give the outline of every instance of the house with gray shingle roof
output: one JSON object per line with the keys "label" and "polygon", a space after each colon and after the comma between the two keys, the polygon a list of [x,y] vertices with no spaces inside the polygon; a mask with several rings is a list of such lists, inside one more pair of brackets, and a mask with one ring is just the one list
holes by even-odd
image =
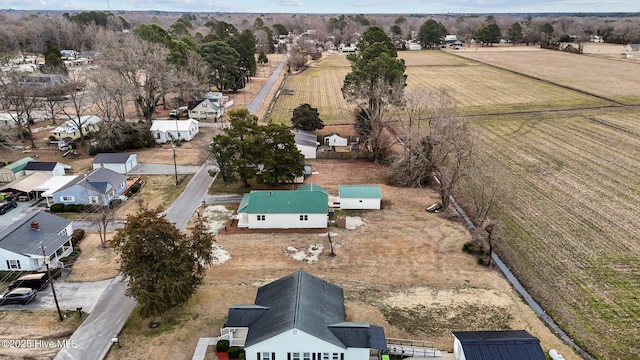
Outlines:
{"label": "house with gray shingle roof", "polygon": [[244,195],[237,211],[238,223],[238,228],[261,229],[279,229],[300,228],[304,229],[317,228],[326,228],[328,223],[328,193],[326,189],[314,184],[310,184],[295,190],[256,190]]}
{"label": "house with gray shingle roof", "polygon": [[[41,211],[28,216],[18,219],[0,232],[0,271],[45,271],[45,259],[48,258],[51,267],[59,267],[63,265],[59,260],[69,255],[73,250],[71,239],[73,230],[71,221],[51,214],[47,212]],[[45,256],[42,252],[41,243],[45,248]]]}
{"label": "house with gray shingle roof", "polygon": [[229,310],[227,322],[222,332],[223,337],[227,337],[233,345],[244,347],[247,359],[264,360],[366,360],[378,358],[387,349],[384,328],[363,322],[345,322],[345,309],[343,289],[338,286],[300,270],[259,288],[253,305],[232,306]]}
{"label": "house with gray shingle roof", "polygon": [[88,204],[108,205],[117,196],[122,194],[127,188],[126,180],[127,176],[118,173],[109,169],[101,167],[93,170],[86,174],[77,177],[57,190],[52,195],[52,201],[55,203],[70,204]]}
{"label": "house with gray shingle roof", "polygon": [[95,157],[92,164],[92,169],[97,169],[103,167],[110,169],[121,174],[126,174],[138,165],[138,161],[137,154],[133,153],[98,153]]}
{"label": "house with gray shingle roof", "polygon": [[48,162],[32,161],[27,163],[24,169],[26,175],[29,175],[35,172],[40,172],[48,174],[54,176],[65,176],[65,165],[61,163],[57,162]]}

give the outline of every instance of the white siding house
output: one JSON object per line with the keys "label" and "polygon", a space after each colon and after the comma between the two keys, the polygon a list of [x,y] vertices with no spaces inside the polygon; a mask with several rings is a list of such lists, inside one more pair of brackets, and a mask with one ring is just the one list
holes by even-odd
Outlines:
{"label": "white siding house", "polygon": [[253,229],[279,229],[300,228],[304,229],[315,228],[326,228],[328,223],[328,194],[325,188],[310,184],[295,190],[256,190],[244,195],[238,209],[238,227]]}
{"label": "white siding house", "polygon": [[70,120],[64,121],[66,122],[57,127],[51,132],[53,136],[59,140],[67,138],[76,139],[80,138],[80,132],[77,123],[81,124],[82,128],[83,135],[87,136],[86,135],[91,132],[95,132],[99,131],[99,123],[101,122],[101,118],[95,115],[84,115],[86,116],[81,116],[79,120],[72,121]]}
{"label": "white siding house", "polygon": [[362,360],[379,359],[387,347],[383,328],[362,322],[346,322],[344,297],[342,288],[300,270],[259,288],[256,296],[255,305],[234,305],[229,310],[226,326],[221,331],[222,337],[228,339],[232,345],[244,347],[247,360]]}
{"label": "white siding house", "polygon": [[103,167],[111,170],[121,174],[126,174],[138,165],[137,154],[133,153],[100,153],[95,156],[92,165],[92,169],[97,169]]}
{"label": "white siding house", "polygon": [[[73,250],[71,239],[73,229],[71,221],[48,213],[49,212],[41,211],[20,219],[12,223],[0,232],[0,271],[43,271],[45,267],[45,260],[48,259],[50,267],[60,267],[64,265],[59,260],[69,255]],[[41,244],[45,246],[45,256],[42,252]]]}
{"label": "white siding house", "polygon": [[340,209],[380,209],[382,196],[380,185],[340,185],[339,189]]}
{"label": "white siding house", "polygon": [[348,146],[348,139],[342,137],[335,133],[331,133],[333,134],[328,135],[323,138],[324,140],[324,145],[329,146]]}
{"label": "white siding house", "polygon": [[25,175],[29,175],[35,172],[40,172],[48,174],[54,176],[65,176],[65,165],[58,162],[43,162],[33,161],[27,163],[25,167],[24,166]]}
{"label": "white siding house", "polygon": [[191,141],[199,131],[199,121],[192,119],[185,120],[154,120],[150,129],[156,142],[162,144],[166,143],[170,141],[178,140]]}
{"label": "white siding house", "polygon": [[189,102],[188,109],[188,113],[190,118],[203,120],[204,119],[217,121],[219,119],[223,116],[225,112],[225,108],[222,102],[222,96],[220,93],[220,98],[207,98],[200,100],[194,100]]}
{"label": "white siding house", "polygon": [[315,159],[318,143],[316,134],[313,132],[301,130],[295,130],[294,133],[294,137],[296,148],[303,154],[305,159]]}

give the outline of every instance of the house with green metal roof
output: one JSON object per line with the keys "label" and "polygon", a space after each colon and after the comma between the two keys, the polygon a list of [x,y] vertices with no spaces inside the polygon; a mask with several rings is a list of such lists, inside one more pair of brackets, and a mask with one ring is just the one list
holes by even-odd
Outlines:
{"label": "house with green metal roof", "polygon": [[339,189],[340,209],[380,209],[382,196],[381,187],[378,185],[340,185]]}
{"label": "house with green metal roof", "polygon": [[256,190],[244,195],[237,212],[239,228],[260,229],[318,228],[326,228],[328,223],[328,193],[326,189],[314,184],[310,184],[295,190]]}
{"label": "house with green metal roof", "polygon": [[10,163],[0,169],[0,182],[10,182],[20,178],[26,175],[25,170],[24,170],[28,163],[36,160],[30,157],[26,157],[11,163]]}

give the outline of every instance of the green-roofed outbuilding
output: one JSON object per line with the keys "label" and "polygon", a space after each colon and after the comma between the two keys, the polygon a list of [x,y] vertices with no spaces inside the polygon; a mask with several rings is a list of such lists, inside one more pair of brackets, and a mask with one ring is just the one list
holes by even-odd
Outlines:
{"label": "green-roofed outbuilding", "polygon": [[380,209],[382,196],[381,187],[378,185],[341,185],[339,187],[340,209]]}
{"label": "green-roofed outbuilding", "polygon": [[242,228],[259,229],[315,228],[326,228],[328,220],[328,193],[326,189],[314,184],[308,184],[296,190],[257,190],[244,195],[238,210],[238,227]]}

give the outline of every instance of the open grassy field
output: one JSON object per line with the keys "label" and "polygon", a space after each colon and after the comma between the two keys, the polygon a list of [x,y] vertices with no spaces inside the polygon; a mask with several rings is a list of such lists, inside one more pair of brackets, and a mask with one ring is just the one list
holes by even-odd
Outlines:
{"label": "open grassy field", "polygon": [[[440,51],[406,51],[399,53],[399,57],[404,58],[407,66],[407,88],[421,87],[428,91],[436,92],[443,89],[447,90],[457,107],[459,114],[488,114],[506,112],[535,111],[554,109],[568,109],[578,107],[591,107],[613,105],[610,101],[508,71],[502,70]],[[276,122],[289,123],[294,108],[303,103],[307,103],[317,108],[324,123],[328,125],[349,123],[353,122],[353,106],[342,98],[341,89],[345,76],[350,70],[350,66],[344,55],[330,54],[317,62],[303,72],[289,76],[270,117]],[[593,59],[597,62],[607,60]]]}
{"label": "open grassy field", "polygon": [[610,110],[587,110],[564,114],[547,114],[491,117],[477,123],[484,128],[484,151],[493,164],[487,169],[501,180],[503,192],[501,200],[499,252],[531,293],[578,344],[601,359],[638,359],[640,347],[637,331],[640,318],[640,231],[634,219],[640,211],[640,184],[637,180],[640,166],[640,114],[630,109]]}
{"label": "open grassy field", "polygon": [[636,62],[624,61],[618,59],[579,55],[549,50],[541,50],[534,53],[530,51],[518,51],[517,47],[509,51],[496,51],[488,47],[486,48],[473,48],[462,51],[450,51],[452,54],[513,71],[581,91],[625,104],[634,105],[640,104],[640,92],[637,87],[640,82],[640,64]]}
{"label": "open grassy field", "polygon": [[[499,252],[531,293],[580,346],[600,359],[640,359],[640,345],[637,334],[640,318],[640,229],[636,226],[634,215],[640,213],[640,184],[637,180],[640,167],[640,116],[635,105],[640,104],[640,73],[637,62],[621,60],[617,48],[605,47],[589,49],[589,55],[575,55],[526,47],[518,48],[500,47],[494,49],[400,52],[407,64],[408,87],[421,86],[431,90],[448,89],[460,114],[475,115],[471,120],[482,128],[481,142],[490,166],[486,170],[499,178],[502,184],[498,218]],[[324,114],[338,114],[337,106],[344,103],[340,92],[341,80],[349,70],[346,58],[335,55],[325,59],[310,70],[289,77],[286,89],[305,89],[306,100],[333,95],[335,103],[328,107],[328,99],[314,104],[327,124],[338,122],[337,117]],[[278,101],[281,111],[291,110],[301,102],[294,99],[303,91],[294,91],[287,96],[288,106]],[[327,93],[321,93],[320,89],[332,89]]]}

